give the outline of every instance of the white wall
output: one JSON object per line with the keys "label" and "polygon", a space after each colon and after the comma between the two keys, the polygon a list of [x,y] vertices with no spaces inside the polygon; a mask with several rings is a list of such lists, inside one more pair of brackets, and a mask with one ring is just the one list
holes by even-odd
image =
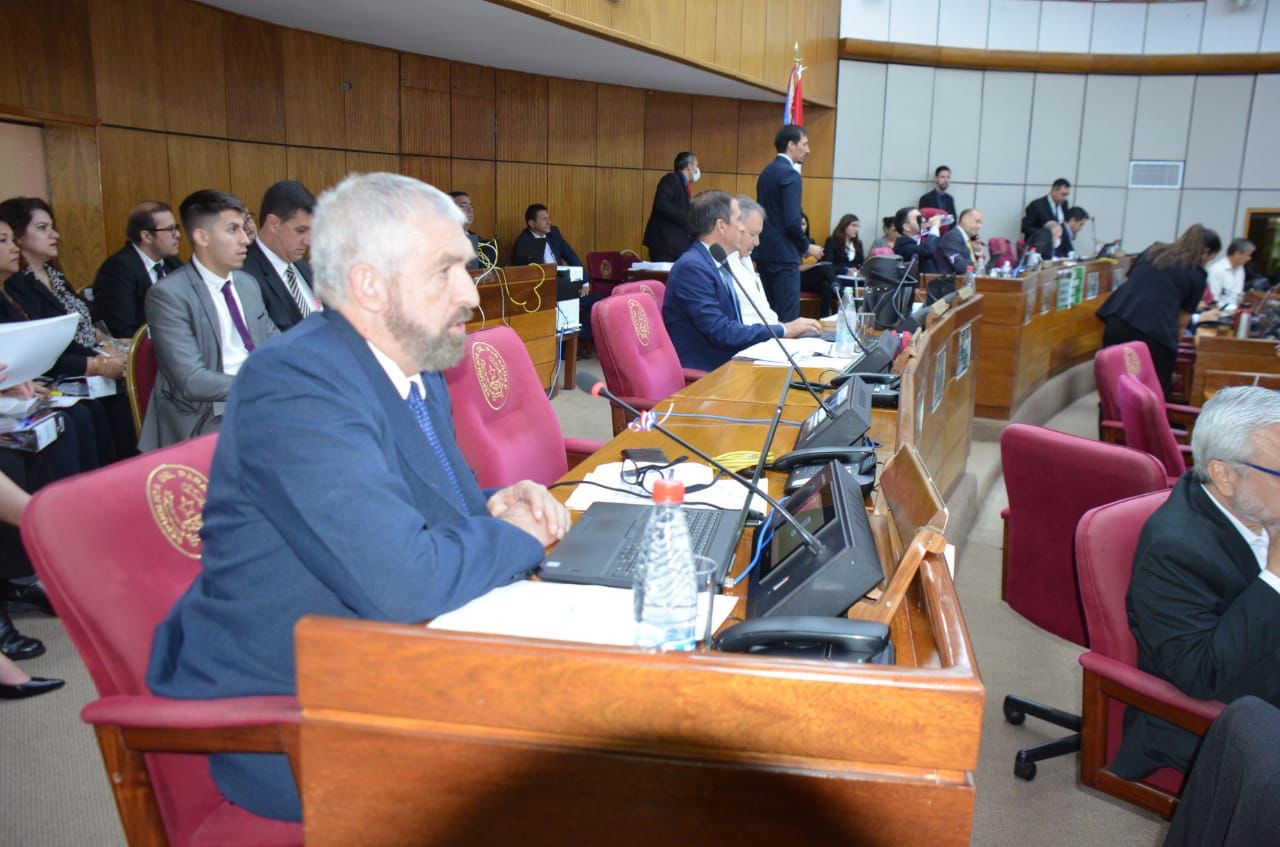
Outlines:
{"label": "white wall", "polygon": [[[1096,220],[1078,238],[1083,245],[1122,237],[1126,249],[1137,250],[1156,240],[1169,240],[1191,223],[1202,222],[1227,239],[1240,233],[1247,207],[1280,207],[1280,168],[1271,160],[1280,131],[1280,75],[1238,76],[1123,76],[990,72],[840,61],[831,220],[851,211],[864,220],[864,232],[878,232],[878,219],[915,202],[932,184],[933,167],[942,163],[952,167],[952,193],[959,209],[975,205],[985,213],[984,235],[1016,238],[1025,203],[1046,193],[1053,179],[1063,176],[1073,184],[1071,204],[1083,206]],[[1183,190],[1126,189],[1130,159],[1174,159],[1186,161]],[[937,7],[935,0],[913,0],[911,6]],[[983,6],[986,0],[962,0]]]}
{"label": "white wall", "polygon": [[1074,0],[842,0],[841,37],[970,48],[1032,51],[1134,54],[1280,52],[1280,0],[1254,0],[1253,5],[1241,8],[1232,0],[1168,3],[1085,3]]}

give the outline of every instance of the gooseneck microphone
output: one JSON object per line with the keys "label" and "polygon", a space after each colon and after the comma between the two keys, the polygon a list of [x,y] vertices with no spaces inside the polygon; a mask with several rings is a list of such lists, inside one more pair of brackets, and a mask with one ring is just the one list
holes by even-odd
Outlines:
{"label": "gooseneck microphone", "polygon": [[[803,544],[817,557],[825,554],[825,546],[778,501],[761,487],[743,478],[703,451],[655,421],[653,428],[729,477],[759,496],[778,512],[801,538]],[[576,387],[594,396],[601,396],[638,418],[642,413],[610,391],[602,380],[593,374],[579,370],[576,380]]]}
{"label": "gooseneck microphone", "polygon": [[[836,412],[825,402],[806,378],[789,350],[781,338],[770,329],[771,336],[780,348],[793,370],[794,375],[799,383],[828,415],[834,417]],[[741,281],[729,269],[729,275],[734,281],[742,295],[742,299],[749,302],[764,326],[771,327],[757,303],[746,291]],[[724,264],[727,260],[727,255],[723,247],[718,244],[711,244],[708,248],[713,259],[719,263]]]}

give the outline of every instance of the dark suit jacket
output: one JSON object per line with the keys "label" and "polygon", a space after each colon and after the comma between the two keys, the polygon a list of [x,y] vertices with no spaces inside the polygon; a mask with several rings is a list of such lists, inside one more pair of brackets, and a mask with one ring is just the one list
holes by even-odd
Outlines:
{"label": "dark suit jacket", "polygon": [[688,231],[687,218],[690,199],[687,186],[682,175],[674,171],[666,174],[660,179],[656,189],[651,213],[646,226],[643,242],[649,249],[651,260],[673,262],[687,250],[692,240]]}
{"label": "dark suit jacket", "polygon": [[[533,536],[487,514],[486,499],[454,441],[447,386],[439,373],[423,373],[429,414],[464,493],[461,503],[427,439],[364,340],[336,310],[326,310],[249,356],[232,389],[214,458],[204,513],[202,572],[156,631],[147,683],[156,694],[185,698],[283,694],[295,691],[293,627],[307,613],[415,624],[455,608],[540,564],[544,549]],[[212,757],[214,778],[229,799],[261,814],[298,817],[298,798],[283,756]]]}
{"label": "dark suit jacket", "polygon": [[926,232],[919,241],[909,236],[903,235],[899,236],[893,247],[894,252],[908,263],[913,257],[917,257],[919,263],[916,269],[916,273],[936,273],[937,269],[933,256],[939,238]]}
{"label": "dark suit jacket", "polygon": [[513,244],[510,262],[512,266],[532,264],[542,264],[544,260],[544,243],[549,242],[559,266],[580,266],[584,264],[573,249],[560,233],[558,227],[553,226],[545,241],[534,236],[528,228],[522,231]]}
{"label": "dark suit jacket", "polygon": [[977,262],[970,255],[967,234],[958,227],[954,227],[938,238],[933,250],[933,257],[936,268],[939,273],[954,273],[962,275],[966,272],[968,266],[972,263],[977,271]]}
{"label": "dark suit jacket", "polygon": [[1055,253],[1055,257],[1059,258],[1063,258],[1068,256],[1074,248],[1072,233],[1071,229],[1064,223],[1062,234],[1059,245]]}
{"label": "dark suit jacket", "polygon": [[745,324],[739,320],[737,294],[727,288],[709,251],[700,241],[695,241],[673,266],[669,275],[662,310],[664,323],[684,367],[711,370],[729,360],[738,352],[755,343],[783,333],[781,325]]}
{"label": "dark suit jacket", "polygon": [[[93,300],[90,305],[93,319],[104,321],[115,338],[131,338],[146,321],[145,300],[152,283],[151,272],[133,245],[127,242],[122,248],[107,258],[98,269],[93,284]],[[170,257],[163,260],[167,272],[171,272],[182,265],[178,259]]]}
{"label": "dark suit jacket", "polygon": [[779,154],[762,171],[757,180],[757,200],[765,209],[765,219],[759,245],[752,251],[752,258],[758,262],[775,263],[799,263],[811,243],[804,232],[801,216],[802,208],[802,180],[788,159]]}
{"label": "dark suit jacket", "polygon": [[[1027,205],[1021,227],[1024,239],[1028,239],[1049,220],[1056,220],[1057,216],[1047,196],[1042,196],[1032,201]],[[1063,221],[1065,222],[1066,208],[1064,204],[1061,208]]]}
{"label": "dark suit jacket", "polygon": [[[1180,479],[1164,505],[1154,513],[1141,532],[1127,601],[1130,624],[1138,645],[1138,668],[1169,681],[1192,697],[1230,701],[1250,693],[1280,706],[1280,594],[1259,577],[1259,564],[1247,542],[1210,500],[1210,495],[1188,473]],[[1186,770],[1198,743],[1196,736],[1133,710],[1126,716],[1124,738],[1111,769],[1125,778],[1139,778],[1166,764]]]}
{"label": "dark suit jacket", "polygon": [[1034,248],[1043,260],[1048,261],[1060,255],[1060,248],[1053,247],[1052,233],[1042,226],[1031,235],[1027,242],[1027,250]]}
{"label": "dark suit jacket", "polygon": [[[257,241],[249,246],[245,262],[242,270],[254,278],[260,286],[263,300],[270,318],[282,332],[290,328],[302,320],[301,313],[289,292],[284,280],[277,272]],[[312,272],[309,264],[305,259],[292,263],[310,287],[312,281]]]}
{"label": "dark suit jacket", "polygon": [[860,268],[865,258],[860,242],[855,240],[855,253],[852,263],[848,258],[846,250],[842,242],[833,236],[829,236],[824,244],[824,249],[821,261],[829,263],[837,275],[846,273],[851,268]]}
{"label": "dark suit jacket", "polygon": [[[50,369],[46,375],[56,377],[85,376],[87,358],[97,356],[96,351],[72,340]],[[24,309],[11,297],[0,294],[0,323],[13,323],[31,319]],[[16,275],[7,282],[12,282]]]}
{"label": "dark suit jacket", "polygon": [[954,200],[950,194],[946,192],[940,192],[935,188],[921,196],[916,208],[936,208],[943,209],[954,217],[958,218],[955,205]]}
{"label": "dark suit jacket", "polygon": [[1131,266],[1126,283],[1112,293],[1098,309],[1095,316],[1107,323],[1118,320],[1144,335],[1149,343],[1164,347],[1172,355],[1179,348],[1179,312],[1193,313],[1203,297],[1207,284],[1207,274],[1202,266],[1158,268],[1148,261],[1145,252]]}

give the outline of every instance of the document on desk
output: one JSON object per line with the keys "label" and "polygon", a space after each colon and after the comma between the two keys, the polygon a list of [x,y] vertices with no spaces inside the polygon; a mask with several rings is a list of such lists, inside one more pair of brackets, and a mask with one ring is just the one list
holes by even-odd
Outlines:
{"label": "document on desk", "polygon": [[[626,589],[525,580],[497,588],[457,609],[436,618],[426,625],[434,629],[611,645],[628,646],[633,643],[634,605],[632,590]],[[713,631],[721,626],[733,612],[740,598],[717,594],[712,605]],[[702,592],[699,597],[699,632],[705,623],[710,595]]]}
{"label": "document on desk", "polygon": [[[623,462],[601,464],[586,475],[584,481],[591,484],[579,484],[566,501],[566,507],[574,511],[584,511],[596,502],[648,505],[652,502],[651,479],[644,487],[622,479]],[[745,486],[730,479],[720,479],[708,488],[689,493],[684,504],[686,508],[717,508],[736,511],[741,509],[749,493]],[[711,483],[716,473],[710,466],[694,462],[680,462],[664,473],[667,477],[683,482],[687,490],[693,486]],[[769,507],[757,498],[750,508],[766,513]]]}
{"label": "document on desk", "polygon": [[[833,343],[817,337],[781,339],[782,343],[801,367],[816,367],[840,370],[854,362],[856,357],[837,357],[832,354]],[[753,345],[739,352],[734,358],[750,360],[761,366],[785,366],[789,364],[779,345],[777,340],[766,340]]]}

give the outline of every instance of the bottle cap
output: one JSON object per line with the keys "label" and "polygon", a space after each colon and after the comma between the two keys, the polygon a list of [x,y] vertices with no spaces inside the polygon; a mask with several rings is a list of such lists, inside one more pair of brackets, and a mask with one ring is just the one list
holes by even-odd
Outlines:
{"label": "bottle cap", "polygon": [[968,271],[973,271],[975,270],[975,266],[973,265],[968,265],[966,269]]}
{"label": "bottle cap", "polygon": [[684,496],[684,485],[682,481],[663,478],[656,481],[653,490],[653,501],[658,504],[679,504],[683,502]]}

